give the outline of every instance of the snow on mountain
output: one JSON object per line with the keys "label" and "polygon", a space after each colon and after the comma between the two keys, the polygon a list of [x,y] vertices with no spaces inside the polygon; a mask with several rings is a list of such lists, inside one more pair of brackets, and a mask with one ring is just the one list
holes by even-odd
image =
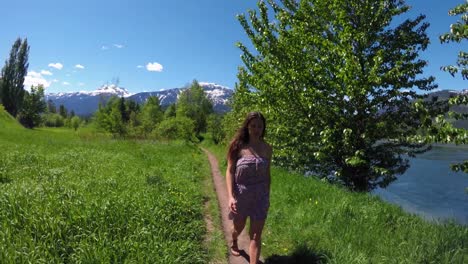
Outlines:
{"label": "snow on mountain", "polygon": [[[227,104],[231,96],[232,96],[233,90],[227,87],[219,85],[213,83],[199,82],[200,85],[204,90],[207,95],[208,99],[212,101],[215,112],[226,112],[230,109]],[[128,98],[133,100],[140,104],[142,104],[146,101],[148,97],[152,96],[156,96],[159,98],[161,106],[166,106],[172,104],[176,102],[180,94],[185,88],[175,88],[171,89],[163,90],[155,92],[148,92],[138,93],[133,95]]]}
{"label": "snow on mountain", "polygon": [[[126,89],[113,85],[104,85],[92,92],[84,91],[68,93],[52,93],[46,95],[46,100],[52,100],[57,107],[62,103],[69,111],[73,110],[77,115],[86,116],[92,115],[97,110],[100,103],[105,104],[110,97],[113,96],[125,97],[129,100],[132,100],[142,105],[150,96],[156,96],[159,98],[161,106],[167,106],[176,102],[180,94],[185,88],[175,88],[163,90],[155,92],[144,92],[133,94],[129,93]],[[227,102],[232,95],[233,91],[227,87],[215,84],[216,83],[201,82],[200,84],[209,98],[213,103],[214,110],[217,112],[223,112],[230,111]]]}
{"label": "snow on mountain", "polygon": [[116,95],[120,97],[128,97],[132,95],[132,94],[128,92],[125,88],[119,87],[117,85],[113,84],[109,85],[105,85],[101,86],[98,90],[91,92],[90,91],[90,95],[95,96],[103,94],[109,94]]}
{"label": "snow on mountain", "polygon": [[132,94],[128,92],[125,88],[119,87],[114,84],[110,84],[112,85],[104,85],[94,91],[85,91],[66,93],[52,93],[47,96],[52,96],[57,98],[64,97],[86,96],[114,95],[121,97],[128,97],[132,95]]}
{"label": "snow on mountain", "polygon": [[212,83],[201,82],[199,83],[204,89],[205,93],[206,93],[208,98],[214,103],[212,104],[218,104],[225,105],[229,102],[228,101],[232,94],[232,90],[227,87],[219,85]]}

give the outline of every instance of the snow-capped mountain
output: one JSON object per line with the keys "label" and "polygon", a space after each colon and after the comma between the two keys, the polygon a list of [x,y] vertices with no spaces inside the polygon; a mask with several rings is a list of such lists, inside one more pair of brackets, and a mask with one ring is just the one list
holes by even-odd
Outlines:
{"label": "snow-capped mountain", "polygon": [[65,97],[84,96],[99,96],[101,95],[106,96],[110,96],[115,95],[121,97],[128,97],[132,95],[132,94],[128,92],[125,88],[119,87],[114,84],[110,84],[112,85],[104,85],[97,89],[97,90],[89,92],[89,91],[72,92],[66,93],[51,93],[47,95],[48,97],[61,98]]}
{"label": "snow-capped mountain", "polygon": [[232,96],[233,91],[227,87],[211,83],[200,82],[199,84],[204,88],[205,93],[206,93],[208,98],[213,102],[214,106],[219,105],[227,106],[228,101],[231,96]]}
{"label": "snow-capped mountain", "polygon": [[[208,98],[212,101],[215,112],[226,112],[230,110],[227,104],[229,99],[232,95],[233,91],[227,87],[219,85],[212,83],[200,82],[199,84],[204,90]],[[156,96],[159,98],[161,106],[166,106],[175,103],[180,94],[185,88],[175,88],[171,89],[154,92],[148,92],[138,93],[133,95],[128,98],[140,104],[144,103],[148,97],[152,96]]]}
{"label": "snow-capped mountain", "polygon": [[102,95],[103,94],[116,95],[120,97],[128,97],[132,95],[132,94],[128,92],[125,88],[119,87],[117,85],[113,84],[109,85],[104,85],[102,86],[97,90],[89,93],[89,95],[96,96]]}
{"label": "snow-capped mountain", "polygon": [[[151,96],[158,96],[159,99],[162,106],[166,106],[175,103],[179,95],[186,88],[175,88],[154,92],[146,92],[131,94],[125,89],[112,84],[113,85],[104,85],[95,91],[89,92],[84,91],[68,93],[52,93],[46,95],[46,100],[51,100],[57,107],[62,104],[70,111],[73,110],[77,115],[86,116],[92,115],[97,110],[100,103],[104,104],[108,101],[110,97],[115,96],[124,97],[137,103],[142,104]],[[200,84],[206,93],[208,98],[212,101],[215,112],[225,112],[229,110],[227,103],[229,99],[232,95],[233,91],[227,87],[211,83],[200,82]]]}

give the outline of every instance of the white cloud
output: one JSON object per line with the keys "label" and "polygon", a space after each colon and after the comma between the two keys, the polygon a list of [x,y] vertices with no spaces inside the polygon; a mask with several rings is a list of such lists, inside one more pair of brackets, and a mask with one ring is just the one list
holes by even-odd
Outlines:
{"label": "white cloud", "polygon": [[53,79],[52,82],[55,83],[59,82],[59,80],[57,79]]}
{"label": "white cloud", "polygon": [[50,71],[44,70],[42,70],[41,73],[43,75],[50,75],[48,76],[53,75]]}
{"label": "white cloud", "polygon": [[84,69],[85,67],[84,66],[80,64],[76,64],[75,67],[75,68]]}
{"label": "white cloud", "polygon": [[160,64],[156,62],[152,62],[154,63],[149,63],[146,65],[146,69],[149,71],[153,71],[160,72],[163,70],[163,66]]}
{"label": "white cloud", "polygon": [[101,49],[103,50],[107,50],[109,48],[106,46],[102,46]]}
{"label": "white cloud", "polygon": [[120,44],[113,44],[114,47],[119,48],[119,49],[124,47],[124,45]]}
{"label": "white cloud", "polygon": [[52,67],[56,69],[61,70],[63,67],[64,66],[60,63],[51,63],[47,66]]}
{"label": "white cloud", "polygon": [[82,82],[81,82],[77,84],[80,86],[84,86],[86,84]]}
{"label": "white cloud", "polygon": [[67,86],[71,84],[68,82],[63,82],[62,84]]}
{"label": "white cloud", "polygon": [[46,88],[50,86],[51,82],[47,81],[40,73],[34,71],[30,71],[25,77],[24,83],[25,88],[29,89],[32,86],[43,85],[44,88]]}
{"label": "white cloud", "polygon": [[143,68],[145,67],[141,65],[137,65],[137,68]]}

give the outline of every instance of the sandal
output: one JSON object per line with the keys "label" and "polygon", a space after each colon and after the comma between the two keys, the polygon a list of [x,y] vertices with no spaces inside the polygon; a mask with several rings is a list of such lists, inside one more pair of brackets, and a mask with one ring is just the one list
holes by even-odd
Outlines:
{"label": "sandal", "polygon": [[240,251],[238,247],[237,240],[233,240],[231,245],[230,250],[232,255],[238,257],[236,256],[240,256]]}

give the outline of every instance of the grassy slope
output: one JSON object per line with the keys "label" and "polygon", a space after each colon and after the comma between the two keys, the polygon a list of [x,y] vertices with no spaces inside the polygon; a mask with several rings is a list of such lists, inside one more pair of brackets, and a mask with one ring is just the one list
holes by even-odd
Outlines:
{"label": "grassy slope", "polygon": [[21,129],[22,127],[14,118],[5,111],[3,105],[0,104],[0,129],[4,129],[8,128],[15,129]]}
{"label": "grassy slope", "polygon": [[[327,263],[464,263],[468,260],[468,228],[454,224],[439,224],[429,223],[414,215],[408,214],[398,207],[384,202],[377,197],[366,194],[351,193],[313,178],[306,178],[278,168],[272,168],[271,208],[264,232],[262,254],[272,263],[281,263],[281,260],[295,261],[299,263],[314,263],[314,261]],[[204,146],[211,150],[219,159],[221,172],[226,170],[225,148],[205,142]]]}
{"label": "grassy slope", "polygon": [[87,263],[117,262],[146,263],[208,263],[211,253],[204,247],[205,223],[203,218],[204,186],[209,170],[209,166],[203,153],[196,148],[182,143],[165,143],[153,144],[146,142],[118,141],[102,138],[98,141],[91,132],[79,134],[63,129],[48,129],[26,130],[16,125],[0,110],[0,203],[0,256],[0,263],[64,263],[82,262]]}

